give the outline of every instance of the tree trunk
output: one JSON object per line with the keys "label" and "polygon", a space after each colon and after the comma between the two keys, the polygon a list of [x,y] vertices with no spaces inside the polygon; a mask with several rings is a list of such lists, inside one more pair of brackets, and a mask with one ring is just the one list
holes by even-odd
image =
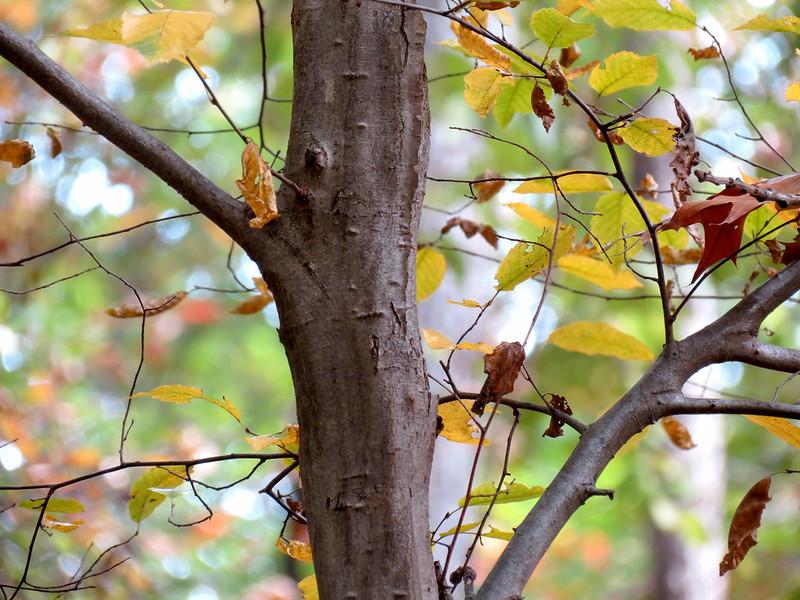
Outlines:
{"label": "tree trunk", "polygon": [[295,0],[293,12],[295,86],[292,122],[285,174],[310,194],[302,199],[285,189],[280,199],[281,219],[263,231],[271,242],[246,248],[259,265],[275,295],[281,320],[280,331],[293,375],[301,435],[301,476],[319,589],[323,599],[430,599],[437,595],[428,534],[428,487],[435,434],[436,406],[429,393],[418,331],[414,276],[418,226],[428,160],[429,119],[423,49],[426,25],[418,13],[371,3],[361,6],[342,0]]}

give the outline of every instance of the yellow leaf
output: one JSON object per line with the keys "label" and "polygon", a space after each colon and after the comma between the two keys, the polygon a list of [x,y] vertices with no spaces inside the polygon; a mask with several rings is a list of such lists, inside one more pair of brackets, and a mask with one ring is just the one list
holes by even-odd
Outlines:
{"label": "yellow leaf", "polygon": [[481,308],[484,306],[478,302],[474,300],[468,299],[464,299],[460,302],[452,300],[448,300],[447,302],[454,305],[472,308]]}
{"label": "yellow leaf", "polygon": [[22,166],[32,160],[35,156],[35,151],[32,145],[26,141],[18,139],[12,139],[0,142],[0,161],[9,162],[15,168]]}
{"label": "yellow leaf", "polygon": [[[442,429],[439,435],[453,442],[471,444],[478,444],[479,438],[474,436],[478,430],[472,419],[470,411],[474,401],[453,401],[439,405],[438,410],[438,415],[441,419]],[[484,440],[485,445],[488,440]]]}
{"label": "yellow leaf", "polygon": [[550,334],[548,341],[565,350],[591,355],[603,355],[615,357],[625,360],[654,360],[654,355],[650,349],[632,336],[628,335],[605,323],[597,322],[577,321],[556,329]]}
{"label": "yellow leaf", "polygon": [[605,261],[591,258],[583,255],[569,254],[558,259],[558,268],[563,271],[595,284],[606,290],[628,290],[643,287],[641,283],[630,270],[616,270]]}
{"label": "yellow leaf", "polygon": [[569,252],[575,235],[575,228],[570,226],[560,230],[553,250],[554,228],[546,228],[539,237],[536,244],[520,242],[515,245],[502,261],[495,275],[497,281],[496,290],[501,291],[511,291],[519,284],[527,280],[547,268],[552,253],[552,265],[556,265],[559,258]]}
{"label": "yellow leaf", "polygon": [[309,544],[295,540],[290,540],[288,541],[280,537],[276,541],[275,545],[278,550],[294,559],[308,562],[312,562],[312,552],[310,544]]}
{"label": "yellow leaf", "polygon": [[686,450],[696,447],[690,433],[683,423],[673,417],[666,417],[661,420],[662,427],[665,431],[674,445],[679,448]]}
{"label": "yellow leaf", "polygon": [[591,8],[590,0],[558,0],[556,7],[558,11],[567,16],[569,16],[581,8]]}
{"label": "yellow leaf", "polygon": [[457,37],[458,43],[467,53],[489,65],[508,71],[510,66],[510,58],[490,45],[484,37],[463,27],[454,20],[451,24],[451,28]]}
{"label": "yellow leaf", "polygon": [[747,419],[765,429],[774,436],[779,438],[794,447],[800,448],[800,428],[793,424],[787,419],[777,417],[750,415],[745,415]]}
{"label": "yellow leaf", "polygon": [[465,76],[465,90],[464,94],[465,100],[483,119],[493,107],[504,86],[512,83],[515,79],[505,75],[493,67],[482,67],[473,70]]}
{"label": "yellow leaf", "polygon": [[135,398],[150,397],[163,402],[181,404],[188,403],[197,398],[203,398],[203,393],[201,389],[193,386],[175,385],[162,385],[145,392],[139,392],[132,395],[131,398]]}
{"label": "yellow leaf", "polygon": [[[65,498],[50,498],[47,502],[46,510],[50,512],[64,514],[73,514],[85,511],[83,504],[76,500]],[[25,508],[31,510],[40,511],[45,502],[46,498],[39,498],[41,499],[27,500],[18,503],[19,508]]]}
{"label": "yellow leaf", "polygon": [[[481,505],[489,505],[496,496],[494,504],[504,504],[531,500],[540,497],[544,492],[546,488],[539,486],[533,486],[529,487],[517,482],[506,484],[497,493],[497,485],[493,482],[480,485],[472,488],[471,493],[470,506]],[[462,497],[459,501],[459,506],[463,507],[466,499]]]}
{"label": "yellow leaf", "polygon": [[280,216],[277,209],[276,198],[271,171],[269,167],[260,154],[258,146],[249,140],[241,157],[243,177],[235,182],[243,195],[245,200],[255,214],[255,218],[251,219],[249,224],[251,228],[260,228]]}
{"label": "yellow leaf", "polygon": [[187,480],[190,470],[183,466],[171,466],[162,468],[158,467],[151,468],[132,485],[130,492],[130,499],[128,505],[129,515],[137,524],[147,517],[168,497],[157,490],[164,490],[175,489]]}
{"label": "yellow leaf", "polygon": [[145,14],[136,14],[124,13],[122,19],[114,19],[98,23],[84,29],[76,29],[65,31],[63,35],[86,38],[104,42],[119,44],[135,48],[150,61],[161,62],[177,59],[183,59],[202,39],[215,20],[215,15],[209,12],[169,10],[160,10]]}
{"label": "yellow leaf", "polygon": [[576,22],[555,8],[544,8],[534,12],[531,19],[531,28],[540,41],[549,47],[560,48],[566,48],[578,41],[594,35],[595,29],[593,25]]}
{"label": "yellow leaf", "polygon": [[50,514],[46,514],[41,525],[46,529],[58,531],[64,533],[69,533],[77,529],[81,525],[85,523],[85,520],[64,521]]}
{"label": "yellow leaf", "polygon": [[465,350],[481,352],[485,354],[489,354],[494,350],[494,346],[484,343],[480,342],[476,343],[472,342],[461,342],[452,347],[457,350]]}
{"label": "yellow leaf", "polygon": [[232,314],[247,315],[254,314],[259,312],[273,301],[273,299],[262,294],[250,296],[230,311]]}
{"label": "yellow leaf", "polygon": [[696,22],[696,16],[689,8],[677,0],[670,0],[669,4],[655,0],[596,0],[592,8],[593,12],[604,19],[607,24],[612,27],[622,27],[642,31],[665,30],[690,30],[695,28]]}
{"label": "yellow leaf", "polygon": [[299,426],[295,424],[289,424],[279,434],[270,436],[257,436],[244,439],[255,451],[259,451],[272,445],[276,445],[284,450],[295,453],[299,452]]}
{"label": "yellow leaf", "polygon": [[675,141],[673,137],[676,131],[675,127],[665,120],[657,118],[640,118],[615,131],[628,145],[636,151],[651,156],[657,156],[675,150]]}
{"label": "yellow leaf", "polygon": [[[606,191],[613,190],[612,184],[608,177],[598,174],[575,173],[558,177],[558,187],[564,194],[575,193],[584,193]],[[552,180],[548,178],[544,179],[532,180],[524,182],[513,191],[520,194],[528,193],[547,194],[555,193],[555,187]]]}
{"label": "yellow leaf", "polygon": [[465,523],[459,528],[457,525],[439,534],[439,540],[453,535],[457,532],[462,533],[472,530],[476,528],[480,525],[480,522],[476,522],[472,523]]}
{"label": "yellow leaf", "polygon": [[106,314],[115,318],[134,318],[141,317],[145,314],[149,317],[162,313],[174,307],[182,301],[188,294],[186,291],[179,291],[171,295],[144,301],[140,304],[128,304],[117,307],[106,309]]}
{"label": "yellow leaf", "polygon": [[491,525],[489,525],[489,531],[482,533],[482,536],[485,537],[503,540],[510,541],[514,534],[514,531],[505,531],[498,529]]}
{"label": "yellow leaf", "polygon": [[447,336],[438,331],[430,329],[423,329],[422,332],[424,340],[429,347],[434,350],[451,349],[454,344]]}
{"label": "yellow leaf", "polygon": [[417,250],[416,259],[417,302],[423,301],[433,294],[442,282],[444,278],[447,267],[445,257],[437,251],[431,248],[426,247]]}
{"label": "yellow leaf", "polygon": [[219,399],[205,395],[201,389],[196,387],[172,384],[173,385],[162,385],[145,392],[139,392],[132,395],[131,398],[139,398],[150,397],[163,402],[181,404],[189,403],[196,399],[204,400],[221,408],[230,414],[242,427],[245,431],[249,431],[242,421],[240,412],[236,406],[230,401],[224,398]]}
{"label": "yellow leaf", "polygon": [[527,221],[542,228],[554,228],[557,222],[543,213],[535,209],[528,204],[515,202],[503,204],[510,208],[518,215]]}
{"label": "yellow leaf", "polygon": [[790,82],[786,89],[785,96],[785,101],[800,102],[800,82]]}
{"label": "yellow leaf", "polygon": [[633,87],[651,85],[656,81],[658,74],[657,60],[655,55],[641,56],[629,51],[623,51],[611,55],[604,60],[602,64],[595,67],[592,71],[589,78],[589,85],[601,96],[610,94]]}
{"label": "yellow leaf", "polygon": [[302,596],[302,600],[319,600],[319,596],[316,579],[315,575],[311,575],[298,582],[298,588]]}
{"label": "yellow leaf", "polygon": [[771,31],[791,33],[800,35],[800,18],[796,16],[791,15],[775,19],[771,19],[764,14],[761,14],[740,26],[735,28],[737,30],[748,30]]}

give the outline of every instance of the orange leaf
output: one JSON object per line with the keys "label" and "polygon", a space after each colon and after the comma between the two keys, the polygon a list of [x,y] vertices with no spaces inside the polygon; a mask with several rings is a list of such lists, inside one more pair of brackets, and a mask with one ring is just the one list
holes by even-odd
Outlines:
{"label": "orange leaf", "polygon": [[183,291],[179,291],[171,295],[164,297],[143,301],[144,312],[141,305],[137,304],[128,304],[118,307],[110,308],[105,311],[107,315],[117,318],[128,318],[143,317],[143,312],[149,317],[164,312],[172,308],[182,301],[187,296],[187,292]]}
{"label": "orange leaf", "polygon": [[243,195],[245,200],[255,214],[255,218],[250,220],[250,228],[260,228],[280,216],[277,209],[276,198],[271,171],[269,167],[261,156],[257,145],[249,140],[242,154],[242,167],[243,177],[235,182]]}
{"label": "orange leaf", "polygon": [[690,433],[686,427],[679,421],[672,417],[665,417],[661,422],[663,428],[668,435],[673,444],[677,447],[681,449],[687,450],[695,447],[696,445],[693,441]]}
{"label": "orange leaf", "polygon": [[10,162],[14,168],[20,167],[32,160],[35,156],[35,151],[32,145],[26,141],[18,139],[13,139],[0,142],[0,161]]}
{"label": "orange leaf", "polygon": [[488,201],[496,195],[504,186],[506,182],[503,180],[495,179],[501,176],[500,174],[490,170],[487,170],[478,179],[490,181],[480,181],[474,184],[473,188],[477,193],[477,199],[480,204]]}
{"label": "orange leaf", "polygon": [[765,477],[753,486],[742,499],[735,512],[730,527],[728,539],[728,551],[720,564],[720,576],[738,567],[750,549],[757,544],[757,531],[761,524],[761,518],[766,505],[771,498],[769,492],[772,477]]}
{"label": "orange leaf", "polygon": [[232,314],[247,315],[258,313],[265,307],[271,303],[272,299],[260,294],[250,296],[230,311]]}
{"label": "orange leaf", "polygon": [[57,157],[62,151],[62,145],[57,133],[53,128],[47,127],[46,131],[47,135],[50,140],[51,144],[51,158]]}
{"label": "orange leaf", "polygon": [[709,59],[718,58],[720,55],[716,47],[712,45],[708,47],[700,49],[690,48],[688,51],[693,57],[695,61],[705,59]]}

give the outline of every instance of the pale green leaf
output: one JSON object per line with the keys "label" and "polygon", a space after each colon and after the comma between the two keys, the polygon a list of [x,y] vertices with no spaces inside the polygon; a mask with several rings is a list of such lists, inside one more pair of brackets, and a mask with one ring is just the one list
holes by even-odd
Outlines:
{"label": "pale green leaf", "polygon": [[480,525],[480,520],[479,522],[469,523],[463,523],[459,529],[458,525],[457,525],[439,534],[438,540],[454,535],[456,532],[463,533],[472,530],[476,528]]}
{"label": "pale green leaf", "polygon": [[734,29],[739,30],[773,31],[778,32],[791,33],[800,35],[800,17],[790,15],[775,19],[770,19],[766,14],[761,14]]}
{"label": "pale green leaf", "polygon": [[635,338],[605,323],[597,322],[577,321],[556,329],[550,334],[548,341],[565,350],[591,355],[605,355],[627,360],[644,360],[649,361],[654,359],[654,355],[650,349]]}
{"label": "pale green leaf", "polygon": [[[489,505],[496,496],[495,505],[512,503],[526,501],[538,498],[544,493],[545,488],[540,486],[533,486],[529,487],[517,482],[506,484],[497,493],[497,484],[493,482],[483,484],[473,487],[471,491],[470,506],[483,505]],[[459,500],[459,507],[463,507],[465,502],[465,496]]]}
{"label": "pale green leaf", "polygon": [[595,14],[603,18],[610,27],[622,27],[641,31],[664,30],[693,30],[696,25],[696,17],[692,10],[677,0],[671,0],[668,7],[657,0],[596,0],[592,8]]}
{"label": "pale green leaf", "polygon": [[181,485],[186,479],[190,470],[183,466],[171,466],[162,468],[158,467],[151,468],[134,483],[130,490],[130,499],[128,505],[129,515],[137,523],[148,517],[168,496],[156,490],[174,489]]}
{"label": "pale green leaf", "polygon": [[489,525],[489,531],[482,533],[482,537],[504,540],[509,542],[514,535],[514,531],[505,531],[498,529],[491,525]]}
{"label": "pale green leaf", "polygon": [[614,131],[635,151],[651,156],[658,156],[674,150],[675,146],[675,141],[673,137],[676,131],[675,127],[665,120],[657,118],[640,118],[629,123],[625,126]]}
{"label": "pale green leaf", "polygon": [[554,8],[543,8],[533,13],[531,21],[531,28],[540,41],[549,47],[562,48],[568,47],[580,40],[593,36],[595,32],[594,25],[578,23]]}
{"label": "pale green leaf", "polygon": [[496,99],[493,110],[493,114],[501,126],[506,127],[510,122],[516,113],[528,113],[532,112],[531,103],[531,96],[534,86],[534,80],[526,77],[513,78],[513,82],[508,85],[504,85]]}
{"label": "pale green leaf", "polygon": [[589,78],[589,85],[601,96],[610,94],[634,87],[650,85],[654,83],[658,76],[658,67],[656,55],[641,56],[629,51],[621,51],[606,58],[603,63],[595,67],[592,71]]}
{"label": "pale green leaf", "polygon": [[559,258],[569,252],[575,236],[575,230],[572,226],[560,229],[555,244],[555,249],[552,251],[555,228],[546,228],[539,237],[536,244],[520,242],[515,245],[503,260],[496,273],[495,278],[497,282],[496,289],[500,291],[511,291],[519,284],[527,280],[547,268],[552,253],[552,265],[556,265]]}
{"label": "pale green leaf", "polygon": [[[86,508],[77,500],[65,498],[50,498],[45,509],[49,512],[63,514],[73,514],[83,512]],[[27,500],[20,502],[17,506],[31,510],[40,511],[45,502],[46,498]]]}

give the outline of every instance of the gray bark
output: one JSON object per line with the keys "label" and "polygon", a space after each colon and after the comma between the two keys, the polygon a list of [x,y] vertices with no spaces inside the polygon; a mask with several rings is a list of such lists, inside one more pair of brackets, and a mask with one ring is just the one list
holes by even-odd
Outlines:
{"label": "gray bark", "polygon": [[295,0],[293,12],[295,91],[285,175],[310,192],[307,199],[297,198],[288,188],[280,197],[281,218],[268,232],[274,243],[248,248],[276,296],[281,320],[280,332],[293,374],[301,436],[301,479],[321,598],[384,598],[425,599],[436,597],[436,589],[428,531],[428,487],[435,435],[436,405],[429,392],[418,331],[414,276],[418,226],[428,160],[428,106],[423,52],[425,25],[420,13],[369,3],[360,7],[340,0]]}

